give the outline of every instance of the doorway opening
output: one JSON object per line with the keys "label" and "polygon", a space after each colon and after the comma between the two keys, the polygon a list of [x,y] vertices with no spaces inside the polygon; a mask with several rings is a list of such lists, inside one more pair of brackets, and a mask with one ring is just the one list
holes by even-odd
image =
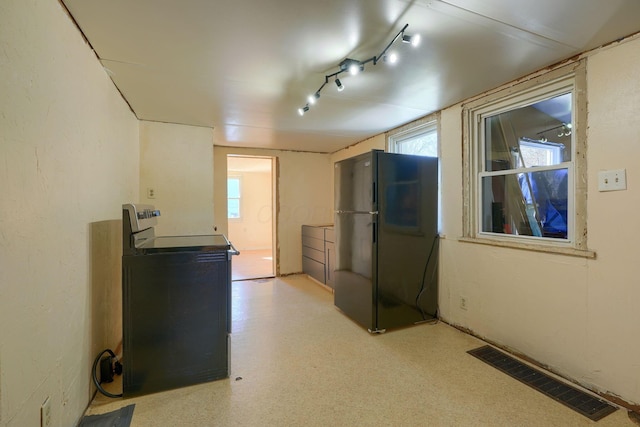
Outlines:
{"label": "doorway opening", "polygon": [[227,155],[227,206],[228,238],[239,251],[241,255],[233,257],[232,268],[232,281],[274,277],[276,273],[276,256],[275,245],[276,241],[275,202],[275,157],[232,155]]}

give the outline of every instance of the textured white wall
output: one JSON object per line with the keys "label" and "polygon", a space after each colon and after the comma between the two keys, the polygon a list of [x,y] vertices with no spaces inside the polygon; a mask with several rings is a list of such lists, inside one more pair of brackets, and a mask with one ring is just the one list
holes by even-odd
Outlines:
{"label": "textured white wall", "polygon": [[[585,372],[581,378],[640,404],[640,340],[631,337],[640,337],[640,311],[637,306],[640,299],[640,264],[638,260],[638,245],[635,235],[640,207],[640,92],[640,37],[633,41],[601,51],[589,58],[587,71],[589,107],[588,151],[589,183],[588,214],[589,246],[597,251],[598,259],[588,262],[585,300],[588,312],[586,339],[589,347]],[[616,192],[597,192],[598,170],[626,168],[628,190]]]}
{"label": "textured white wall", "polygon": [[[111,311],[103,304],[112,304],[119,288],[121,243],[120,234],[121,203],[138,198],[139,149],[138,144],[138,123],[90,49],[57,1],[2,0],[0,6],[0,236],[0,426],[40,426],[40,407],[48,395],[51,399],[53,426],[74,426],[84,411],[92,394],[90,368],[98,348],[117,346],[117,333],[99,314]],[[97,294],[109,296],[108,301],[96,305]]]}
{"label": "textured white wall", "polygon": [[[158,236],[213,234],[213,152],[212,129],[208,128],[156,122],[140,121],[140,201],[130,201],[153,205],[162,212],[155,231]],[[147,188],[153,188],[155,192],[155,199],[147,198]]]}
{"label": "textured white wall", "polygon": [[[457,105],[443,111],[441,116],[442,166],[442,215],[444,238],[440,251],[440,309],[445,320],[469,329],[479,335],[524,354],[559,372],[599,391],[615,394],[630,402],[640,403],[640,340],[640,311],[637,306],[640,299],[638,251],[635,233],[640,202],[640,189],[638,185],[640,148],[640,86],[640,39],[636,38],[591,53],[587,60],[588,93],[588,247],[597,253],[596,260],[463,243],[456,241],[462,234],[461,106]],[[598,192],[597,187],[598,170],[626,168],[628,190],[616,192]],[[468,309],[463,311],[459,306],[460,296],[466,297]]]}
{"label": "textured white wall", "polygon": [[276,248],[279,253],[279,274],[302,273],[301,225],[306,224],[324,224],[332,222],[331,201],[334,193],[327,179],[327,171],[329,167],[329,155],[288,151],[234,148],[222,146],[215,146],[214,175],[215,183],[214,190],[216,226],[221,233],[228,234],[227,221],[227,189],[226,185],[227,171],[227,154],[273,157],[277,158],[277,180],[278,214],[276,229]]}
{"label": "textured white wall", "polygon": [[[228,236],[238,250],[256,250],[271,249],[273,237],[272,229],[273,213],[272,181],[270,172],[232,172],[232,176],[239,176],[241,180],[241,218],[228,220]],[[267,159],[263,161],[272,162]]]}

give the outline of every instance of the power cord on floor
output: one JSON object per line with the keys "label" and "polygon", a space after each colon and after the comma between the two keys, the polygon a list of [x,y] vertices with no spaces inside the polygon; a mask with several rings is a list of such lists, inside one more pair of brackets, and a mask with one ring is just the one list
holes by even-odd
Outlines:
{"label": "power cord on floor", "polygon": [[[420,298],[425,291],[428,290],[429,286],[425,286],[425,282],[428,269],[431,262],[432,257],[435,253],[436,257],[434,260],[434,266],[432,270],[432,274],[429,280],[429,284],[431,284],[435,275],[436,269],[437,257],[437,253],[434,252],[439,242],[439,236],[437,233],[434,237],[430,250],[429,254],[427,258],[422,276],[421,287],[416,297],[416,306],[420,311],[423,318],[423,321],[427,320],[425,312],[419,303]],[[434,317],[435,323],[437,323],[438,317],[438,312],[436,307],[436,312],[434,313]]]}
{"label": "power cord on floor", "polygon": [[[105,349],[97,356],[93,364],[92,371],[92,377],[94,384],[98,390],[104,395],[111,398],[118,398],[123,396],[123,393],[118,394],[114,394],[106,391],[101,385],[97,378],[96,372],[96,368],[101,360],[103,354],[107,353],[111,356],[108,361],[109,379],[110,380],[105,382],[112,382],[111,376],[114,371],[118,375],[122,373],[122,367],[113,351],[109,349]],[[115,367],[112,373],[112,362],[114,362]],[[101,378],[102,381],[105,381],[105,378]],[[101,367],[101,372],[103,372],[102,365]]]}

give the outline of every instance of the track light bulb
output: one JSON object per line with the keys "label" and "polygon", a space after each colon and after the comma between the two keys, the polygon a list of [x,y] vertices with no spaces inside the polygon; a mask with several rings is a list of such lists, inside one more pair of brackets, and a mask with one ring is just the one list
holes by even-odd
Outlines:
{"label": "track light bulb", "polygon": [[384,61],[390,63],[390,64],[394,64],[396,63],[398,59],[398,56],[394,51],[387,56],[384,57]]}
{"label": "track light bulb", "polygon": [[352,63],[349,67],[349,73],[352,75],[357,75],[361,71],[365,68],[364,67],[362,64],[356,63]]}
{"label": "track light bulb", "polygon": [[298,113],[301,117],[302,116],[309,110],[309,106],[305,106],[303,107],[298,109]]}
{"label": "track light bulb", "polygon": [[344,86],[338,78],[336,78],[335,81],[335,83],[337,87],[339,92],[343,91],[344,90]]}
{"label": "track light bulb", "polygon": [[307,98],[310,105],[314,105],[315,104],[317,99],[319,99],[320,95],[317,91],[316,93],[308,96],[308,98]]}
{"label": "track light bulb", "polygon": [[413,47],[417,47],[420,44],[421,38],[419,34],[416,34],[412,36],[407,35],[403,34],[402,37],[402,42],[406,43],[410,43]]}

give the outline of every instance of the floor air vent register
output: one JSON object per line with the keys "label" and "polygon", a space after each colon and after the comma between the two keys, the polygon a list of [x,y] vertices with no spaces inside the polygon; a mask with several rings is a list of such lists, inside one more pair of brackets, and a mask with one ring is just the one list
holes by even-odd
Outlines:
{"label": "floor air vent register", "polygon": [[597,421],[614,412],[617,408],[603,400],[581,391],[521,362],[506,354],[490,346],[486,345],[467,352],[475,357],[509,375],[513,378],[529,386],[594,421]]}

